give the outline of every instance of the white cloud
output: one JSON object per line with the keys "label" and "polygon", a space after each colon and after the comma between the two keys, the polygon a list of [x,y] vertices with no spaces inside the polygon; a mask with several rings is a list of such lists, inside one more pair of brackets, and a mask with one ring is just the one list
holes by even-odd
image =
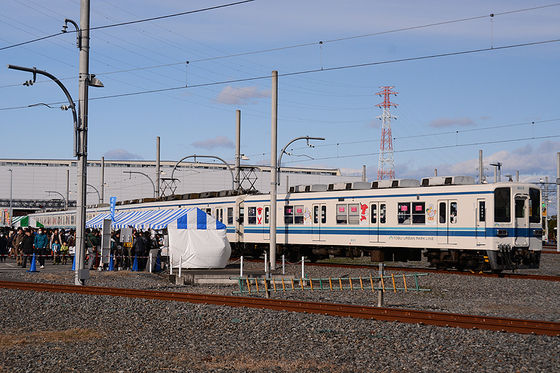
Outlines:
{"label": "white cloud", "polygon": [[254,99],[270,97],[270,90],[259,90],[256,86],[246,87],[233,87],[228,85],[220,92],[216,98],[216,102],[229,105],[242,105],[255,104],[257,103]]}
{"label": "white cloud", "polygon": [[192,143],[193,146],[198,148],[202,148],[206,149],[211,150],[215,148],[234,148],[234,143],[226,137],[224,136],[218,136],[213,139],[208,139],[200,142],[196,142]]}
{"label": "white cloud", "polygon": [[105,158],[109,160],[136,160],[143,159],[140,155],[136,154],[133,154],[124,149],[115,149],[113,150],[107,151],[104,155]]}
{"label": "white cloud", "polygon": [[[484,173],[489,181],[493,181],[494,167],[489,163],[498,162],[502,163],[501,170],[502,176],[502,180],[506,180],[505,175],[512,174],[515,181],[516,170],[520,172],[520,181],[538,181],[540,177],[549,176],[549,178],[556,178],[556,162],[557,152],[560,151],[560,142],[547,140],[535,146],[531,145],[527,145],[515,149],[511,151],[501,151],[488,155],[484,155],[483,161],[484,165]],[[411,169],[408,164],[399,164],[395,165],[397,178],[413,178],[420,179],[426,177],[434,176],[434,169],[438,169],[438,175],[442,176],[455,175],[468,175],[473,176],[478,179],[478,169],[479,161],[477,157],[469,160],[451,165],[451,164],[428,165],[420,168]]]}
{"label": "white cloud", "polygon": [[464,116],[463,117],[457,118],[439,118],[430,122],[429,125],[431,127],[440,128],[453,126],[457,125],[458,126],[475,126],[476,124],[471,118]]}

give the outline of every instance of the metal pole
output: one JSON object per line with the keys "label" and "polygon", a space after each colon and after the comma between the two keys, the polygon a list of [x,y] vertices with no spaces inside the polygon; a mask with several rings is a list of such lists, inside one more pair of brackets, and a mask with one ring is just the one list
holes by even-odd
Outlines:
{"label": "metal pole", "polygon": [[9,221],[10,227],[13,220],[13,209],[12,205],[13,191],[13,170],[11,169],[6,170],[9,171],[11,175],[10,178],[10,193],[9,212]]}
{"label": "metal pole", "polygon": [[79,115],[77,157],[77,196],[76,219],[76,262],[75,285],[84,285],[87,278],[89,278],[89,269],[84,269],[86,241],[85,231],[86,213],[87,159],[88,97],[88,86],[87,81],[89,73],[89,39],[90,17],[90,0],[81,0],[80,11],[80,25],[81,33],[79,67]]}
{"label": "metal pole", "polygon": [[104,193],[105,185],[104,176],[105,166],[104,157],[101,157],[101,202],[103,205],[104,201]]}
{"label": "metal pole", "polygon": [[156,186],[155,190],[156,192],[154,198],[159,198],[160,196],[160,177],[161,173],[160,168],[160,138],[158,135],[156,138]]}
{"label": "metal pole", "polygon": [[544,229],[545,237],[545,241],[547,244],[549,240],[548,225],[548,177],[549,176],[545,177],[545,197],[546,215],[544,216],[545,226],[545,231]]}
{"label": "metal pole", "polygon": [[366,165],[363,165],[362,178],[362,182],[366,182],[367,181],[366,170]]}
{"label": "metal pole", "polygon": [[560,229],[558,224],[560,215],[559,213],[560,207],[560,152],[558,152],[557,155],[557,178],[556,182],[557,186],[557,203],[556,207],[557,211],[557,232],[556,236],[557,246],[557,252],[560,252],[560,241],[558,238],[560,237],[559,233],[559,229]]}
{"label": "metal pole", "polygon": [[483,182],[483,151],[481,150],[479,150],[479,184],[482,184]]}
{"label": "metal pole", "polygon": [[243,277],[243,256],[241,256],[240,259],[240,277]]}
{"label": "metal pole", "polygon": [[516,182],[519,182],[519,171],[516,171]]}
{"label": "metal pole", "polygon": [[302,268],[302,273],[301,278],[303,279],[305,276],[305,258],[303,255],[301,259],[302,265],[301,270]]}
{"label": "metal pole", "polygon": [[69,169],[67,169],[66,172],[66,210],[68,210],[69,204],[69,192],[70,194],[69,187]]}
{"label": "metal pole", "polygon": [[241,122],[241,111],[236,109],[236,132],[235,165],[235,182],[234,189],[239,191],[240,187],[240,160],[241,156],[240,151]]}
{"label": "metal pole", "polygon": [[437,177],[437,169],[434,169],[434,177]]}
{"label": "metal pole", "polygon": [[285,275],[285,256],[283,253],[282,258],[282,274]]}
{"label": "metal pole", "polygon": [[378,307],[383,307],[383,295],[382,282],[381,278],[383,277],[384,273],[384,263],[379,263],[379,273],[380,279],[378,293]]}
{"label": "metal pole", "polygon": [[270,185],[271,189],[270,194],[271,209],[270,218],[270,248],[269,246],[271,269],[276,270],[276,246],[277,204],[277,126],[278,104],[278,71],[272,71],[271,100],[271,164],[270,168],[271,174],[271,181]]}

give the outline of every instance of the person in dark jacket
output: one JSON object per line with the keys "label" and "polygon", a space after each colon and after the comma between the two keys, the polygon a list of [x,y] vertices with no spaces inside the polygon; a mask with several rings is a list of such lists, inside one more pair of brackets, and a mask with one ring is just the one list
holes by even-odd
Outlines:
{"label": "person in dark jacket", "polygon": [[[27,258],[34,253],[34,238],[31,234],[31,230],[29,228],[25,230],[25,234],[21,242],[21,250],[23,254],[22,267],[22,268],[26,268]],[[29,259],[32,260],[34,259]]]}
{"label": "person in dark jacket", "polygon": [[7,231],[1,231],[0,234],[0,262],[5,262],[8,255],[8,241],[6,235],[7,235]]}
{"label": "person in dark jacket", "polygon": [[94,267],[96,256],[96,254],[99,248],[99,242],[98,238],[95,233],[88,229],[87,235],[86,237],[86,241],[88,260],[88,268],[91,270],[96,269]]}

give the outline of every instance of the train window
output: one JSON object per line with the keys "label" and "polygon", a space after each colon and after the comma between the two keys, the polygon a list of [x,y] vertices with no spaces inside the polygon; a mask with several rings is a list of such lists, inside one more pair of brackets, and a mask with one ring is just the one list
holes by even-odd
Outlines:
{"label": "train window", "polygon": [[248,207],[247,216],[248,214],[248,225],[252,225],[256,224],[257,207]]}
{"label": "train window", "polygon": [[354,204],[348,204],[348,224],[358,225],[360,221],[360,206],[359,202]]}
{"label": "train window", "polygon": [[327,217],[326,210],[326,206],[324,205],[322,206],[321,207],[321,223],[324,224],[325,224],[327,219],[325,218]]}
{"label": "train window", "polygon": [[529,193],[529,212],[530,222],[533,223],[540,223],[540,189],[530,188]]}
{"label": "train window", "polygon": [[211,208],[206,208],[205,210],[208,215],[211,215]]}
{"label": "train window", "polygon": [[516,198],[515,203],[515,217],[518,218],[524,218],[525,216],[524,200],[517,200]]}
{"label": "train window", "polygon": [[244,207],[240,207],[239,209],[239,213],[238,220],[239,224],[244,224]]}
{"label": "train window", "polygon": [[295,210],[294,221],[295,224],[304,224],[304,206],[302,205],[296,205],[294,209]]}
{"label": "train window", "polygon": [[446,202],[440,202],[439,205],[439,223],[444,224],[446,223]]}
{"label": "train window", "polygon": [[227,224],[229,225],[233,225],[233,208],[231,207],[230,206],[227,210]]}
{"label": "train window", "polygon": [[377,205],[373,204],[371,206],[371,223],[373,224],[377,224]]}
{"label": "train window", "polygon": [[337,224],[347,224],[347,204],[337,204],[336,207],[337,210],[336,214],[336,218]]}
{"label": "train window", "polygon": [[485,214],[486,216],[485,209],[485,201],[479,201],[479,222],[485,222]]}
{"label": "train window", "polygon": [[458,220],[457,219],[457,202],[451,202],[450,205],[450,223],[452,224],[456,224]]}
{"label": "train window", "polygon": [[294,223],[294,211],[293,206],[284,206],[284,221],[285,225],[292,224]]}
{"label": "train window", "polygon": [[411,224],[411,204],[409,203],[398,203],[398,224],[402,224],[407,225]]}
{"label": "train window", "polygon": [[412,203],[412,223],[415,224],[425,224],[425,203],[423,202],[414,202],[416,203]]}
{"label": "train window", "polygon": [[264,220],[265,224],[269,224],[269,214],[270,216],[269,212],[270,208],[269,207],[265,207],[264,210]]}
{"label": "train window", "polygon": [[379,219],[381,224],[385,224],[386,222],[386,204],[381,204],[379,210]]}
{"label": "train window", "polygon": [[494,192],[494,218],[495,222],[511,222],[511,190],[508,186],[503,188],[496,188]]}
{"label": "train window", "polygon": [[319,206],[313,206],[313,222],[314,224],[318,224],[319,222]]}

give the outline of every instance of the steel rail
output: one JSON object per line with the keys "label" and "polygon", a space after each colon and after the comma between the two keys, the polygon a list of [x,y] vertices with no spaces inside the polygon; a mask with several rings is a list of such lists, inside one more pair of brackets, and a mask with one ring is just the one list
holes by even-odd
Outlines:
{"label": "steel rail", "polygon": [[196,303],[277,310],[337,316],[421,324],[472,329],[479,329],[527,334],[555,336],[560,336],[560,322],[540,321],[447,313],[401,309],[327,303],[232,296],[146,290],[84,286],[7,281],[0,281],[0,288],[80,294],[97,295],[104,295]]}

